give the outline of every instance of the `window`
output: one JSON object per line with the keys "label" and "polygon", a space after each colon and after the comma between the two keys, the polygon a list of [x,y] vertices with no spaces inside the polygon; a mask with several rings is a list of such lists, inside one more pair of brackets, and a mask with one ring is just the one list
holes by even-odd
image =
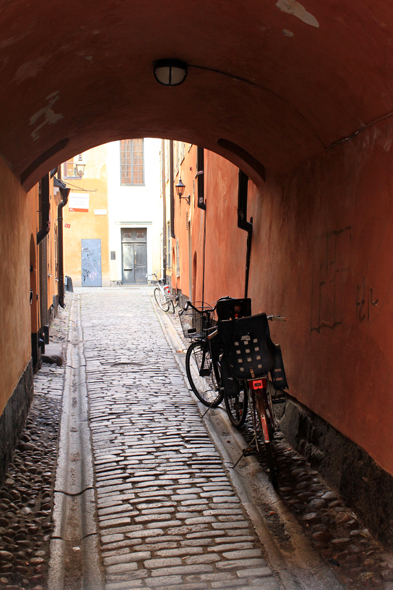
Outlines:
{"label": "window", "polygon": [[144,185],[144,139],[129,139],[127,140],[121,140],[120,145],[121,182],[122,186]]}
{"label": "window", "polygon": [[84,174],[86,164],[83,161],[82,154],[79,155],[63,163],[63,178],[82,178]]}

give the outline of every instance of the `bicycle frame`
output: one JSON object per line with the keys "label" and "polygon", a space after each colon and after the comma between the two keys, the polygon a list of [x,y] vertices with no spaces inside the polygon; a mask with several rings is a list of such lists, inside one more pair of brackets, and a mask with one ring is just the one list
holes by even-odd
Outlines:
{"label": "bicycle frame", "polygon": [[275,420],[270,397],[267,391],[267,377],[250,380],[247,381],[248,388],[251,392],[253,403],[259,417],[265,444],[271,442],[271,438],[272,432],[269,432],[268,422],[272,425],[272,430],[274,433],[275,427]]}

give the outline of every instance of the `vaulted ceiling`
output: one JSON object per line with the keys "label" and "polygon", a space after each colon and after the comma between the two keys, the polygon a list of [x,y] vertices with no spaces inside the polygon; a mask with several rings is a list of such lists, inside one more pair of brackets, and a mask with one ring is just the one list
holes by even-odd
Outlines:
{"label": "vaulted ceiling", "polygon": [[[263,169],[272,174],[289,172],[303,161],[326,150],[379,119],[391,116],[393,111],[393,8],[389,0],[301,0],[183,0],[134,2],[130,0],[61,0],[0,0],[0,154],[27,190],[47,171],[75,154],[102,143],[121,138],[140,137],[161,137],[184,140],[216,151],[239,165],[255,179],[263,175]],[[170,88],[159,85],[153,75],[153,61],[175,56],[189,65],[187,78],[181,86]]]}

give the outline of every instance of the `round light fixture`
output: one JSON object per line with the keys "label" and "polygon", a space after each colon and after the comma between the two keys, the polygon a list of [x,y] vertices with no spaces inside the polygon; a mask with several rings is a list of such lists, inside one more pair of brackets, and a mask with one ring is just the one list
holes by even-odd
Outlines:
{"label": "round light fixture", "polygon": [[166,86],[176,86],[183,83],[187,75],[187,64],[181,60],[168,58],[170,59],[162,59],[154,62],[154,76],[159,83]]}

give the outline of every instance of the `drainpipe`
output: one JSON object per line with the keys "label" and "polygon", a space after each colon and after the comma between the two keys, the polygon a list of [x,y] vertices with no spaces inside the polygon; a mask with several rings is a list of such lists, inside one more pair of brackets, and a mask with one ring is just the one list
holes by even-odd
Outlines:
{"label": "drainpipe", "polygon": [[64,298],[64,275],[63,252],[63,208],[67,203],[70,190],[60,179],[54,178],[54,185],[59,188],[62,199],[58,206],[58,276],[58,287],[59,305],[63,308],[65,307]]}
{"label": "drainpipe", "polygon": [[40,228],[37,234],[37,246],[41,243],[44,238],[48,235],[50,228],[49,216],[50,216],[49,188],[49,173],[41,179],[41,186],[40,221]]}
{"label": "drainpipe", "polygon": [[162,263],[163,269],[163,277],[166,283],[166,275],[167,253],[167,241],[166,208],[166,189],[165,166],[165,140],[162,138],[161,143],[162,173],[162,184],[163,206],[163,258]]}
{"label": "drainpipe", "polygon": [[250,265],[251,247],[252,241],[253,219],[251,218],[249,223],[247,220],[247,208],[248,186],[248,176],[239,169],[238,203],[238,228],[247,231],[247,244],[246,265],[245,288],[245,299],[248,295],[249,271]]}
{"label": "drainpipe", "polygon": [[[175,239],[174,222],[175,211],[174,192],[174,144],[172,139],[170,142],[170,200],[171,232],[171,237]],[[171,244],[168,244],[168,248],[171,248]]]}

